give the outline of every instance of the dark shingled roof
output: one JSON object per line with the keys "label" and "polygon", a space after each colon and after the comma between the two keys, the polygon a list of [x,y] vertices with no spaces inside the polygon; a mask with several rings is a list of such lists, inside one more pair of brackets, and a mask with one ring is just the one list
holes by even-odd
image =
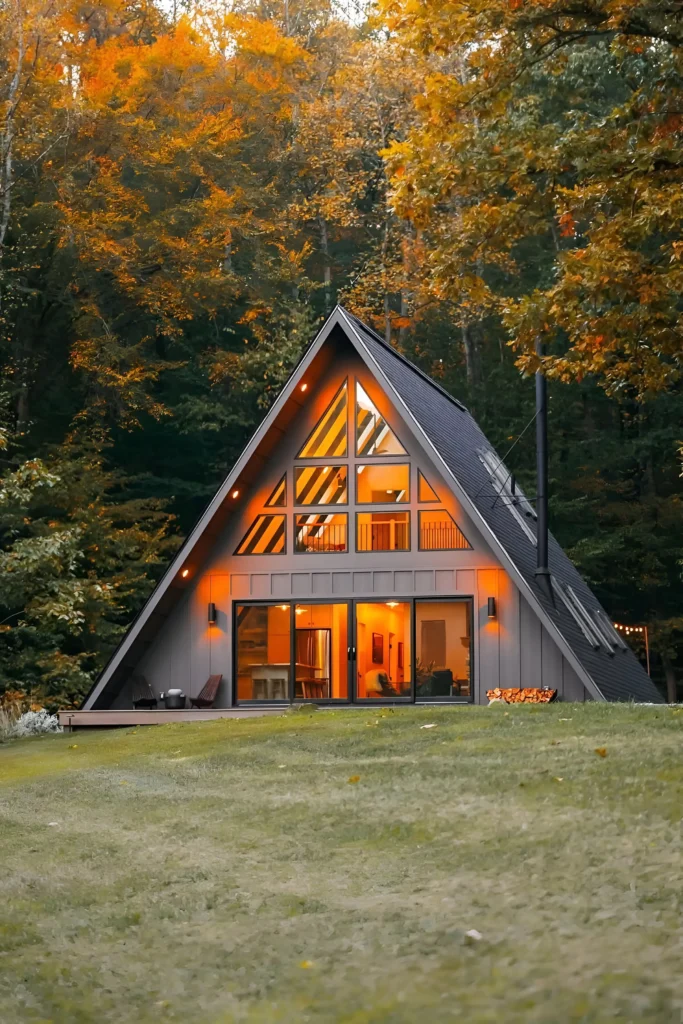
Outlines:
{"label": "dark shingled roof", "polygon": [[[346,310],[341,310],[358,335],[360,340],[469,497],[531,589],[536,598],[562,635],[605,699],[611,701],[662,702],[662,697],[631,650],[619,648],[612,654],[603,646],[593,648],[561,599],[557,598],[554,604],[536,577],[536,546],[525,534],[511,513],[496,495],[491,477],[479,456],[480,451],[493,448],[467,409],[422,371],[388,345],[382,338]],[[549,567],[554,578],[561,584],[569,584],[591,615],[598,610],[606,614],[552,534],[549,539]]]}

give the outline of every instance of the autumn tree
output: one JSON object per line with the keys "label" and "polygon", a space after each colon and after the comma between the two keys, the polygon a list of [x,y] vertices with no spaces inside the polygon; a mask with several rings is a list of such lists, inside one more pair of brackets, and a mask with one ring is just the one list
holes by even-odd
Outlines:
{"label": "autumn tree", "polygon": [[483,315],[492,311],[502,322],[518,351],[521,369],[534,369],[536,342],[547,345],[546,373],[566,381],[595,373],[612,394],[624,389],[642,396],[673,386],[680,378],[683,345],[680,324],[683,151],[681,129],[683,19],[679,4],[611,3],[594,0],[579,3],[493,0],[455,8],[438,0],[385,0],[382,6],[389,26],[405,46],[421,56],[426,82],[418,103],[419,122],[405,142],[394,144],[389,151],[395,207],[426,235],[430,285],[436,294]]}

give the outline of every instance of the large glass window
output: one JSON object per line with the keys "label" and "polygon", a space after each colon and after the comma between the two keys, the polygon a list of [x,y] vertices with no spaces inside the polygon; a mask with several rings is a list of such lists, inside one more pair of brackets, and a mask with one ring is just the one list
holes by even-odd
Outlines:
{"label": "large glass window", "polygon": [[281,554],[285,552],[285,527],[286,517],[282,515],[272,515],[262,514],[256,518],[238,546],[235,553],[239,555],[258,554]]}
{"label": "large glass window", "polygon": [[286,477],[286,472],[281,478],[269,497],[266,503],[266,507],[285,507],[287,502]]}
{"label": "large glass window", "polygon": [[438,496],[421,471],[418,469],[418,500],[421,502],[438,502],[439,500]]}
{"label": "large glass window", "polygon": [[288,700],[290,695],[291,627],[291,612],[289,604],[272,605],[238,605],[236,611],[236,660],[237,700]]}
{"label": "large glass window", "polygon": [[295,516],[295,551],[301,553],[319,553],[342,552],[346,551],[348,547],[347,538],[347,513],[334,513],[332,514],[308,514]]}
{"label": "large glass window", "polygon": [[471,545],[447,510],[421,510],[418,514],[419,536],[419,550],[457,550],[470,549]]}
{"label": "large glass window", "polygon": [[347,478],[347,466],[307,466],[295,468],[295,504],[300,505],[321,505],[346,504],[348,499]]}
{"label": "large glass window", "polygon": [[347,456],[347,399],[348,385],[345,381],[324,413],[298,455],[299,458],[326,458]]}
{"label": "large glass window", "polygon": [[411,637],[411,603],[390,600],[385,602],[362,603],[356,604],[356,695],[358,700],[409,698],[412,694],[411,668],[412,662]]}
{"label": "large glass window", "polygon": [[377,504],[404,503],[409,501],[409,484],[410,468],[408,464],[365,464],[356,466],[356,495],[358,504]]}
{"label": "large glass window", "polygon": [[348,699],[348,606],[344,604],[303,604],[295,605],[295,699]]}
{"label": "large glass window", "polygon": [[357,523],[356,547],[358,552],[379,551],[410,551],[410,512],[389,511],[384,512],[370,513],[358,513],[356,517]]}
{"label": "large glass window", "polygon": [[470,698],[471,694],[471,603],[467,601],[415,601],[416,630],[416,699]]}
{"label": "large glass window", "polygon": [[405,450],[362,386],[357,381],[356,388],[356,454],[362,456],[385,455],[405,455]]}

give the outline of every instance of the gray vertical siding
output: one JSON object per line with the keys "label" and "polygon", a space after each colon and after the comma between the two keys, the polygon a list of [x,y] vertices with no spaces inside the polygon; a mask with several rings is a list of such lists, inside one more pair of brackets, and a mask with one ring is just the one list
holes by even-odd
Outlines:
{"label": "gray vertical siding", "polygon": [[[195,568],[196,576],[137,667],[158,693],[175,685],[195,697],[210,674],[221,673],[225,679],[217,703],[225,707],[232,703],[232,631],[234,602],[247,600],[336,599],[408,597],[472,597],[474,613],[474,700],[485,704],[487,688],[549,685],[567,699],[583,699],[583,686],[525,599],[503,569],[472,520],[466,514],[398,412],[389,405],[358,358],[349,357],[346,363],[338,360],[325,385],[335,390],[342,375],[356,373],[407,449],[411,463],[411,502],[400,507],[411,512],[411,550],[407,552],[361,553],[355,552],[355,486],[352,457],[338,460],[349,464],[349,505],[337,509],[349,513],[349,552],[344,554],[295,554],[292,549],[294,507],[291,469],[296,453],[316,421],[318,409],[286,436],[262,471],[261,481],[247,495],[241,512],[217,539],[205,565]],[[417,471],[419,467],[472,545],[472,551],[422,552],[418,550],[418,507],[417,496]],[[281,555],[234,556],[234,549],[262,508],[264,499],[287,468],[288,472],[287,505],[272,511],[288,515],[287,552]],[[217,624],[208,625],[207,611],[210,600],[217,606]],[[487,598],[496,598],[497,618],[488,619]],[[129,687],[124,687],[116,706],[130,706]]]}

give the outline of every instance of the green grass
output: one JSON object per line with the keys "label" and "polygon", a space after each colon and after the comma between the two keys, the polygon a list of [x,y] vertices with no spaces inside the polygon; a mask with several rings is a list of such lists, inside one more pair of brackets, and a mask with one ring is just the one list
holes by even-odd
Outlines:
{"label": "green grass", "polygon": [[683,712],[677,709],[565,704],[556,706],[309,712],[266,718],[65,735],[10,743],[0,747],[0,1020],[10,1022],[199,1022],[405,1024],[448,1022],[678,1022],[683,1019],[682,902]]}

